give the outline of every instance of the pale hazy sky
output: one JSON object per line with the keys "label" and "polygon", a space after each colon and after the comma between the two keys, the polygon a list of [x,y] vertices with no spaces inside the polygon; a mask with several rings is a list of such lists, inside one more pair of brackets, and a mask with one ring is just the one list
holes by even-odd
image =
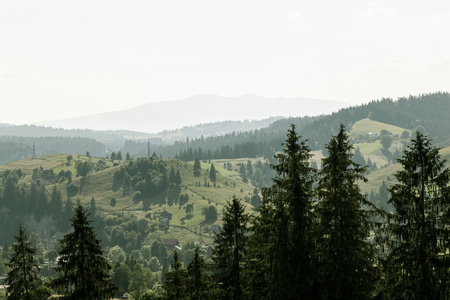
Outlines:
{"label": "pale hazy sky", "polygon": [[123,109],[155,101],[176,100],[195,95],[214,93],[225,97],[252,93],[267,97],[305,97],[337,100],[357,104],[384,97],[395,98],[406,95],[450,90],[450,1],[394,1],[336,0],[256,1],[124,0],[91,0],[79,1],[57,0],[1,0],[0,8],[0,122],[17,123],[57,119]]}

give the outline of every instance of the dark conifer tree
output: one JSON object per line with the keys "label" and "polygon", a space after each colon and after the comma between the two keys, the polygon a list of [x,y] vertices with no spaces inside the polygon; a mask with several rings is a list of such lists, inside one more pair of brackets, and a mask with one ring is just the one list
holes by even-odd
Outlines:
{"label": "dark conifer tree", "polygon": [[35,213],[35,217],[39,220],[48,213],[48,194],[44,185],[40,185],[39,187],[38,185],[38,192],[36,202],[37,207],[36,208]]}
{"label": "dark conifer tree", "polygon": [[175,185],[180,185],[182,183],[182,179],[179,171],[178,168],[176,174],[175,180],[176,179],[175,183],[177,184]]}
{"label": "dark conifer tree", "polygon": [[261,198],[259,194],[259,190],[258,188],[254,188],[253,195],[250,202],[255,208],[259,207],[261,203]]}
{"label": "dark conifer tree", "polygon": [[242,163],[241,162],[239,170],[239,174],[242,176],[246,174],[246,169],[244,164]]}
{"label": "dark conifer tree", "polygon": [[114,269],[114,273],[113,282],[118,285],[119,289],[119,293],[120,295],[128,291],[128,288],[131,277],[132,272],[129,266],[124,262],[121,263],[117,262],[117,264]]}
{"label": "dark conifer tree", "polygon": [[167,189],[169,185],[169,180],[165,171],[164,173],[163,171],[163,175],[161,179],[160,184],[159,190],[163,192],[165,192]]}
{"label": "dark conifer tree", "polygon": [[68,197],[65,203],[63,208],[62,217],[60,220],[60,227],[63,232],[67,232],[70,228],[70,224],[66,221],[69,220],[73,215],[73,205],[71,199]]}
{"label": "dark conifer tree", "polygon": [[60,242],[62,248],[59,252],[59,257],[57,270],[59,273],[59,277],[53,280],[52,285],[65,294],[65,298],[72,299],[109,299],[116,293],[118,289],[116,285],[112,283],[109,271],[111,267],[104,256],[100,244],[93,229],[90,225],[91,221],[87,219],[88,213],[82,206],[78,206],[75,211],[75,215],[71,220],[72,222],[73,232],[66,234]]}
{"label": "dark conifer tree", "polygon": [[357,181],[361,180],[368,181],[363,175],[366,168],[359,165],[351,160],[352,145],[349,144],[349,138],[341,124],[339,133],[333,137],[326,147],[329,157],[322,159],[322,168],[318,185],[319,202],[317,208],[319,222],[318,231],[318,249],[319,269],[321,274],[320,289],[323,299],[368,299],[373,291],[375,280],[375,255],[373,246],[366,241],[370,234],[369,210],[370,204],[361,193]]}
{"label": "dark conifer tree", "polygon": [[246,168],[248,173],[248,176],[252,176],[253,174],[253,169],[252,164],[250,160],[248,160]]}
{"label": "dark conifer tree", "polygon": [[201,166],[200,162],[198,158],[196,158],[194,164],[194,175],[195,177],[199,177],[201,174]]}
{"label": "dark conifer tree", "polygon": [[271,255],[269,255],[269,249],[274,247],[272,242],[273,238],[272,234],[275,234],[274,228],[277,224],[271,219],[269,217],[273,215],[273,210],[265,200],[257,209],[261,217],[253,218],[250,229],[251,233],[248,240],[248,252],[245,258],[245,274],[246,278],[244,294],[247,299],[257,300],[260,299],[275,299],[276,297],[270,295],[272,288],[269,281],[272,277],[271,266]]}
{"label": "dark conifer tree", "polygon": [[2,197],[0,198],[2,206],[0,206],[8,209],[13,212],[21,212],[21,210],[26,209],[28,208],[26,207],[18,207],[14,204],[17,204],[15,200],[17,200],[19,195],[18,182],[17,176],[14,176],[16,175],[12,173],[8,175],[7,176],[3,183]]}
{"label": "dark conifer tree", "polygon": [[7,290],[8,299],[22,299],[26,300],[37,299],[37,290],[40,284],[40,280],[37,274],[38,274],[39,270],[36,257],[35,255],[36,251],[32,246],[28,237],[24,229],[20,225],[18,235],[14,237],[17,242],[12,244],[12,253],[7,266],[11,269],[8,273],[6,281],[8,285]]}
{"label": "dark conifer tree", "polygon": [[58,219],[61,214],[63,205],[62,200],[61,192],[56,188],[56,185],[54,185],[51,196],[51,207],[50,207],[54,214]]}
{"label": "dark conifer tree", "polygon": [[243,295],[244,273],[244,259],[247,250],[248,226],[249,216],[245,212],[245,207],[237,197],[233,196],[232,201],[228,202],[224,212],[223,221],[223,230],[216,234],[215,239],[215,246],[212,257],[214,262],[214,267],[216,271],[216,278],[221,289],[223,289],[227,299],[242,299]]}
{"label": "dark conifer tree", "polygon": [[[259,260],[258,271],[252,273],[249,288],[258,293],[265,290],[261,297],[272,299],[309,299],[314,297],[312,285],[315,276],[313,263],[314,243],[312,209],[313,188],[312,188],[315,171],[308,165],[311,157],[310,150],[305,141],[301,141],[295,130],[295,125],[291,125],[291,129],[287,132],[287,138],[283,145],[283,152],[274,156],[279,164],[270,166],[278,173],[271,187],[263,189],[263,197],[262,204],[258,209],[260,215],[256,218],[252,236],[251,247],[253,253],[249,256],[252,264]],[[265,284],[261,279],[265,277]]]}
{"label": "dark conifer tree", "polygon": [[92,196],[89,208],[89,213],[92,218],[95,218],[96,212],[97,211],[96,202],[94,196]]}
{"label": "dark conifer tree", "polygon": [[212,182],[215,182],[216,180],[216,171],[213,163],[212,162],[210,170],[209,177]]}
{"label": "dark conifer tree", "polygon": [[187,268],[187,283],[188,299],[197,299],[195,300],[205,299],[207,294],[210,283],[210,279],[209,275],[205,271],[205,264],[203,256],[200,255],[200,250],[198,246],[197,246],[194,251],[192,259]]}
{"label": "dark conifer tree", "polygon": [[163,286],[166,294],[165,297],[166,299],[171,300],[186,299],[186,280],[187,276],[186,272],[178,258],[178,254],[175,250],[173,253],[173,259],[170,265],[170,271],[166,275],[166,279]]}
{"label": "dark conifer tree", "polygon": [[388,226],[383,230],[388,252],[388,256],[385,262],[386,274],[386,296],[394,299],[448,299],[450,294],[450,256],[449,252],[450,240],[450,198],[448,185],[450,181],[450,170],[444,166],[446,161],[440,158],[439,149],[432,147],[429,140],[421,132],[416,132],[416,138],[412,140],[412,145],[406,149],[404,155],[398,162],[402,165],[403,169],[397,172],[395,176],[398,182],[389,188],[391,197],[388,203],[394,205],[395,213],[388,215]]}
{"label": "dark conifer tree", "polygon": [[357,147],[354,152],[353,158],[352,159],[353,161],[361,166],[366,166],[366,162],[360,151],[360,149],[361,148]]}
{"label": "dark conifer tree", "polygon": [[176,184],[176,175],[175,170],[173,166],[174,165],[172,165],[169,176],[169,183],[172,184]]}

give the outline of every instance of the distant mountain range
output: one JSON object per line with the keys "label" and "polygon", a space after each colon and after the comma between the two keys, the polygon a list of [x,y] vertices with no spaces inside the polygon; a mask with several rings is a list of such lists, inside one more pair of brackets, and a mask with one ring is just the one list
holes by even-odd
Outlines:
{"label": "distant mountain range", "polygon": [[235,97],[223,97],[215,95],[201,95],[175,101],[150,103],[120,111],[102,113],[67,119],[33,123],[37,125],[69,129],[119,130],[126,130],[150,133],[154,133],[207,123],[226,121],[262,120],[272,117],[296,117],[329,114],[350,105],[347,103],[329,100],[304,98],[266,98],[251,94]]}
{"label": "distant mountain range", "polygon": [[24,125],[0,124],[0,142],[4,140],[11,140],[12,137],[26,137],[30,138],[47,137],[78,137],[94,139],[112,148],[121,148],[126,139],[133,140],[142,140],[151,142],[153,144],[170,144],[176,141],[184,141],[188,138],[192,139],[202,137],[219,136],[234,132],[239,133],[264,128],[283,118],[280,117],[272,117],[267,119],[252,121],[226,121],[200,124],[193,126],[187,126],[174,130],[166,130],[155,134],[125,130],[103,130],[103,131],[88,129],[69,129],[31,125]]}

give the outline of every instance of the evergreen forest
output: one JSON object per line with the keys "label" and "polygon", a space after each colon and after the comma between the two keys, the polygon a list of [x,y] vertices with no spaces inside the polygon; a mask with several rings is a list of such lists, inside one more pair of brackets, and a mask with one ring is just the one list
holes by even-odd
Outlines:
{"label": "evergreen forest", "polygon": [[[170,143],[162,139],[127,139],[115,132],[103,132],[103,141],[96,139],[94,132],[86,132],[83,137],[59,136],[4,136],[0,137],[0,280],[0,299],[46,299],[51,296],[63,299],[209,299],[450,299],[450,169],[447,160],[450,156],[447,113],[450,102],[449,93],[436,93],[397,99],[382,99],[324,116],[282,119],[277,119],[267,127],[243,132],[231,132],[218,136],[188,138]],[[35,134],[36,127],[26,128]]]}

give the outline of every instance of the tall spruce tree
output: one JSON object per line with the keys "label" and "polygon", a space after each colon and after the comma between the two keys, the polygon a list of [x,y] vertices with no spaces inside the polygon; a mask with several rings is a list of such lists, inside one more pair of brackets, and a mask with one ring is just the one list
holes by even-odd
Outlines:
{"label": "tall spruce tree", "polygon": [[395,212],[389,216],[387,226],[383,231],[388,253],[385,263],[386,273],[386,297],[398,299],[450,299],[450,256],[449,252],[450,240],[450,199],[448,186],[450,179],[450,170],[444,166],[446,161],[440,158],[439,149],[432,147],[429,140],[421,132],[416,132],[416,138],[412,140],[412,145],[405,150],[404,155],[398,162],[404,167],[394,175],[398,182],[389,188],[391,196],[389,203],[394,206]]}
{"label": "tall spruce tree", "polygon": [[215,239],[215,246],[212,257],[214,262],[214,267],[216,271],[216,278],[221,289],[223,289],[227,299],[243,299],[243,287],[244,280],[243,278],[244,260],[247,249],[248,227],[249,216],[245,212],[245,207],[237,197],[233,196],[232,201],[228,202],[224,212],[223,221],[223,230],[216,234]]}
{"label": "tall spruce tree", "polygon": [[175,180],[176,185],[180,185],[182,183],[182,179],[180,173],[180,172],[177,168],[176,177],[175,175],[176,180],[176,182]]}
{"label": "tall spruce tree", "polygon": [[188,299],[194,299],[198,300],[203,299],[207,299],[208,292],[210,289],[210,277],[205,271],[205,264],[203,256],[200,255],[200,250],[198,246],[194,250],[194,254],[187,268],[187,287]]}
{"label": "tall spruce tree", "polygon": [[172,164],[169,176],[169,183],[174,184],[176,184],[176,175],[175,170]]}
{"label": "tall spruce tree", "polygon": [[214,165],[212,162],[210,170],[209,177],[212,182],[216,182],[216,170]]}
{"label": "tall spruce tree", "polygon": [[263,201],[257,209],[260,215],[252,218],[250,229],[251,235],[249,235],[248,244],[248,251],[245,257],[245,277],[246,277],[244,294],[247,299],[257,300],[262,299],[270,299],[269,291],[272,290],[272,286],[269,281],[272,277],[271,268],[271,259],[272,255],[269,255],[270,248],[273,248],[273,239],[274,229],[277,223],[269,217],[273,215],[273,209],[267,201]]}
{"label": "tall spruce tree", "polygon": [[326,147],[329,157],[322,159],[322,168],[319,174],[318,193],[319,201],[317,206],[317,211],[319,223],[318,228],[318,255],[320,275],[320,292],[323,299],[367,299],[371,297],[375,281],[375,256],[374,247],[366,241],[370,234],[370,223],[369,218],[372,213],[369,209],[371,205],[362,194],[357,184],[358,180],[367,181],[363,174],[366,168],[361,166],[353,161],[351,151],[353,146],[349,144],[349,138],[342,123],[339,132],[333,137]]}
{"label": "tall spruce tree", "polygon": [[95,218],[97,210],[96,202],[94,196],[92,196],[89,208],[89,215],[93,218]]}
{"label": "tall spruce tree", "polygon": [[200,162],[198,158],[196,158],[194,164],[194,175],[195,177],[199,177],[201,174],[201,166]]}
{"label": "tall spruce tree", "polygon": [[63,206],[61,193],[56,187],[54,184],[51,196],[51,204],[50,208],[52,211],[54,216],[59,217],[61,216],[61,214]]}
{"label": "tall spruce tree", "polygon": [[56,269],[59,273],[59,277],[52,281],[53,286],[64,293],[66,299],[109,299],[116,293],[118,289],[116,285],[112,283],[109,271],[111,267],[104,256],[100,244],[93,229],[90,225],[91,221],[87,219],[88,213],[82,206],[78,206],[75,211],[75,215],[71,220],[72,222],[73,232],[66,234],[60,242],[62,248],[59,252],[58,266]]}
{"label": "tall spruce tree", "polygon": [[163,287],[165,291],[165,299],[171,300],[186,299],[186,280],[187,276],[186,271],[183,267],[182,262],[178,258],[178,254],[175,249],[173,253],[173,259],[170,265],[170,271],[166,275],[166,279],[164,283]]}
{"label": "tall spruce tree", "polygon": [[8,299],[23,299],[25,300],[38,299],[37,291],[40,284],[40,280],[37,274],[38,274],[39,270],[36,257],[35,255],[36,251],[31,244],[28,236],[22,226],[20,226],[18,235],[14,237],[17,242],[12,244],[12,253],[7,265],[10,269],[7,275],[6,281],[8,285],[7,290]]}
{"label": "tall spruce tree", "polygon": [[314,293],[312,287],[314,276],[313,258],[314,250],[313,220],[312,213],[313,185],[315,170],[310,167],[309,161],[311,157],[310,150],[305,141],[301,141],[295,130],[295,124],[288,131],[286,140],[283,144],[284,148],[282,153],[274,155],[279,164],[270,166],[278,173],[271,187],[263,189],[262,205],[258,208],[259,214],[255,221],[251,244],[253,253],[249,256],[252,265],[258,260],[259,270],[251,273],[250,285],[249,289],[256,289],[255,293],[264,290],[258,297],[273,299],[291,299],[314,298]]}

